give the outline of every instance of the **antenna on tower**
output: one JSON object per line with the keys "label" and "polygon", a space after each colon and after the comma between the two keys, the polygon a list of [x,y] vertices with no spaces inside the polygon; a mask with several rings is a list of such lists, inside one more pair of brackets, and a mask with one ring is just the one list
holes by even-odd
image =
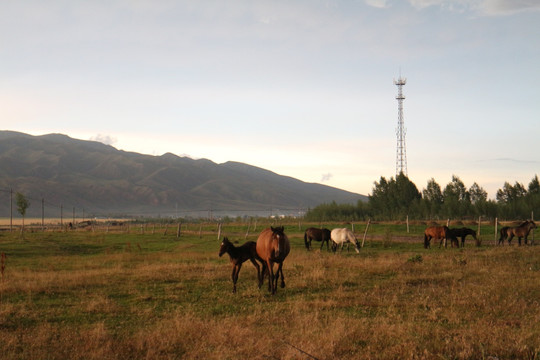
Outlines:
{"label": "antenna on tower", "polygon": [[408,177],[407,170],[406,145],[405,139],[406,131],[404,126],[403,109],[403,101],[405,98],[402,92],[402,88],[406,83],[406,78],[401,78],[401,68],[400,70],[400,74],[397,80],[394,79],[394,83],[398,88],[398,95],[395,97],[398,101],[398,125],[396,129],[397,141],[396,164],[396,177],[402,173]]}

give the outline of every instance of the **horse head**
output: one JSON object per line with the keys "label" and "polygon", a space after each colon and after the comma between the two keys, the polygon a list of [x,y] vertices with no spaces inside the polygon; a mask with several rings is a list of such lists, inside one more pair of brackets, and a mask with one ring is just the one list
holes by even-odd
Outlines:
{"label": "horse head", "polygon": [[283,249],[283,239],[287,237],[284,233],[284,228],[285,227],[282,226],[278,227],[271,227],[272,232],[271,241],[271,245],[270,245],[276,257],[280,257],[282,253],[286,249]]}
{"label": "horse head", "polygon": [[219,257],[220,257],[225,253],[227,252],[229,248],[232,244],[228,239],[227,237],[224,237],[220,247],[219,253]]}

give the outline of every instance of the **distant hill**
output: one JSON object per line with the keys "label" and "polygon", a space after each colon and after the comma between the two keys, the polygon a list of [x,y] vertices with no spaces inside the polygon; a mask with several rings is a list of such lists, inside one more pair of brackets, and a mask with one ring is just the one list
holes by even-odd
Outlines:
{"label": "distant hill", "polygon": [[78,213],[84,208],[88,215],[109,215],[113,214],[179,216],[201,212],[215,211],[225,214],[249,215],[264,214],[279,210],[288,215],[294,209],[303,209],[330,202],[355,204],[359,200],[367,200],[366,196],[315,183],[308,183],[243,163],[231,162],[220,164],[204,159],[197,160],[168,153],[161,156],[154,156],[122,151],[98,142],[78,140],[59,134],[35,136],[9,131],[0,131],[0,217],[9,216],[9,189],[20,192],[32,200],[27,214],[35,216],[41,214],[41,198],[45,199],[48,216],[62,206],[67,217],[75,206]]}

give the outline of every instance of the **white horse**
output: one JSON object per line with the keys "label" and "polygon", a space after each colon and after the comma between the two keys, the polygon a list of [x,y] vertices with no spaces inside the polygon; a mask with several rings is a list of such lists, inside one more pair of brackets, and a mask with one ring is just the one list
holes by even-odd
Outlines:
{"label": "white horse", "polygon": [[[333,243],[332,247],[335,251],[340,244],[340,252],[341,252],[345,243],[350,244],[348,243],[353,243],[355,246],[355,251],[359,254],[359,243],[351,230],[347,228],[336,228],[331,231],[331,239]],[[347,250],[349,250],[349,245],[347,245]]]}

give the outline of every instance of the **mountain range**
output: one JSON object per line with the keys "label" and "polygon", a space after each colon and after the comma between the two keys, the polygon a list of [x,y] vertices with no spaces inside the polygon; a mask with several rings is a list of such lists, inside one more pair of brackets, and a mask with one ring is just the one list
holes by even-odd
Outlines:
{"label": "mountain range", "polygon": [[31,202],[27,215],[39,216],[46,211],[49,217],[61,211],[86,211],[88,215],[107,216],[119,214],[154,216],[205,216],[210,212],[231,215],[266,215],[282,213],[288,215],[320,204],[333,202],[356,204],[358,200],[367,201],[366,196],[315,183],[308,183],[261,168],[233,161],[218,164],[206,159],[194,159],[169,153],[159,156],[155,156],[123,151],[99,142],[74,139],[62,134],[35,136],[13,131],[0,131],[0,205],[1,217],[9,216],[9,195],[10,191],[23,193]]}

